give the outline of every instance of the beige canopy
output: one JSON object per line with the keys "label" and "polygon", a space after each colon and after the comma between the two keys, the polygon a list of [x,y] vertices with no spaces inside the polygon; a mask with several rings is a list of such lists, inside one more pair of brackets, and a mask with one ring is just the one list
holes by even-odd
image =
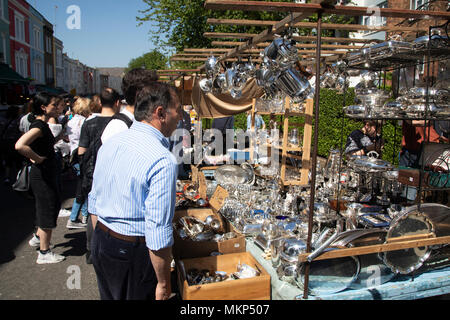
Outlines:
{"label": "beige canopy", "polygon": [[264,90],[258,86],[254,78],[248,80],[242,92],[242,95],[240,99],[234,99],[228,94],[221,94],[205,93],[200,89],[199,84],[200,78],[194,78],[194,85],[192,91],[192,104],[200,118],[222,118],[246,112],[252,108],[252,99],[261,97],[264,93]]}

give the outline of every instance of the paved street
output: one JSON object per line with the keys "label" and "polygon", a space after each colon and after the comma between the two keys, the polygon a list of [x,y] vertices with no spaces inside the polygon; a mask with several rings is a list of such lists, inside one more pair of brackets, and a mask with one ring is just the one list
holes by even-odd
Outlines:
{"label": "paved street", "polygon": [[[66,229],[67,217],[58,217],[58,225],[52,237],[52,242],[55,246],[54,251],[59,254],[66,256],[66,260],[58,264],[36,265],[37,250],[29,246],[28,242],[33,232],[34,210],[34,202],[19,195],[1,183],[0,188],[0,216],[1,220],[0,229],[0,300],[98,300],[99,296],[93,266],[85,263],[86,242],[85,229],[71,230]],[[62,204],[70,207],[73,200],[75,181],[71,177],[66,175],[64,180],[63,195],[66,202]],[[77,284],[76,277],[79,273],[80,280]]]}

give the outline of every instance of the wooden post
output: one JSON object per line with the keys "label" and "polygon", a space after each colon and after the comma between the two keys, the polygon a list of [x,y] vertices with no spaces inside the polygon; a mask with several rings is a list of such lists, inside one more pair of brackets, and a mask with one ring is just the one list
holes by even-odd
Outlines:
{"label": "wooden post", "polygon": [[314,103],[313,99],[308,99],[305,104],[305,120],[303,137],[302,154],[302,165],[300,181],[301,185],[307,185],[309,181],[309,172],[311,168],[311,150],[312,128],[312,123],[313,109]]}
{"label": "wooden post", "polygon": [[285,109],[283,123],[283,131],[282,150],[281,169],[281,173],[280,175],[282,184],[285,185],[287,180],[286,177],[286,161],[288,145],[289,123],[290,98],[287,96],[285,99]]}

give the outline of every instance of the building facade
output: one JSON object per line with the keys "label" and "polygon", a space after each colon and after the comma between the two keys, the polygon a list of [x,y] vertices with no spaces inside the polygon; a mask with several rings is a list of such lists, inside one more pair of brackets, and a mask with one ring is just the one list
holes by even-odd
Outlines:
{"label": "building facade", "polygon": [[125,68],[98,68],[99,71],[101,76],[100,77],[100,81],[101,83],[100,88],[101,90],[105,88],[105,87],[109,87],[115,89],[119,94],[123,94],[122,91],[122,80],[125,74]]}
{"label": "building facade", "polygon": [[44,17],[36,10],[32,6],[29,7],[30,16],[30,72],[32,80],[33,78],[32,84],[45,84],[45,77],[44,64],[45,60],[44,53]]}
{"label": "building facade", "polygon": [[10,26],[8,8],[8,0],[0,0],[0,63],[4,63],[11,66],[10,47]]}
{"label": "building facade", "polygon": [[53,87],[55,80],[54,71],[53,42],[53,26],[48,20],[44,19],[44,62],[45,84]]}
{"label": "building facade", "polygon": [[[349,34],[351,38],[363,39],[386,40],[386,31],[366,30],[361,30],[358,32],[353,32]],[[371,27],[379,27],[387,25],[387,21],[386,17],[381,17],[376,15],[358,17],[360,25]],[[353,0],[352,3],[357,6],[372,8],[376,9],[377,8],[388,8],[388,0]]]}
{"label": "building facade", "polygon": [[30,24],[29,17],[29,4],[23,0],[9,0],[8,4],[10,40],[10,52],[12,68],[18,73],[25,78],[30,78],[30,32],[29,28]]}
{"label": "building facade", "polygon": [[[437,19],[423,19],[417,20],[409,19],[395,18],[387,17],[387,25],[389,26],[400,25],[417,27],[417,32],[405,32],[401,34],[404,40],[410,41],[415,39],[416,37],[428,34],[428,27],[442,25],[446,21]],[[444,11],[448,10],[450,5],[448,0],[436,0],[432,1],[422,0],[388,0],[388,8],[396,8],[416,10]]]}
{"label": "building facade", "polygon": [[54,67],[55,81],[54,86],[57,88],[61,88],[61,90],[64,86],[64,75],[63,54],[63,42],[59,39],[55,37],[53,38],[54,48]]}

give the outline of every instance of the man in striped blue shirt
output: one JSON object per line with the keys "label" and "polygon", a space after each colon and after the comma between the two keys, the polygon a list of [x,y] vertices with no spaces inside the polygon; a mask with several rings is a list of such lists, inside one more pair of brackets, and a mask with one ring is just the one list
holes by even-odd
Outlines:
{"label": "man in striped blue shirt", "polygon": [[172,222],[175,206],[177,170],[177,162],[174,155],[170,152],[168,139],[176,128],[181,116],[181,108],[178,96],[174,88],[162,83],[155,82],[143,88],[137,95],[135,110],[135,121],[129,130],[119,133],[107,141],[99,150],[94,175],[93,184],[88,203],[90,213],[98,217],[92,241],[92,261],[96,272],[101,299],[114,300],[168,299],[171,293],[170,276],[171,248],[173,244],[173,235]]}

